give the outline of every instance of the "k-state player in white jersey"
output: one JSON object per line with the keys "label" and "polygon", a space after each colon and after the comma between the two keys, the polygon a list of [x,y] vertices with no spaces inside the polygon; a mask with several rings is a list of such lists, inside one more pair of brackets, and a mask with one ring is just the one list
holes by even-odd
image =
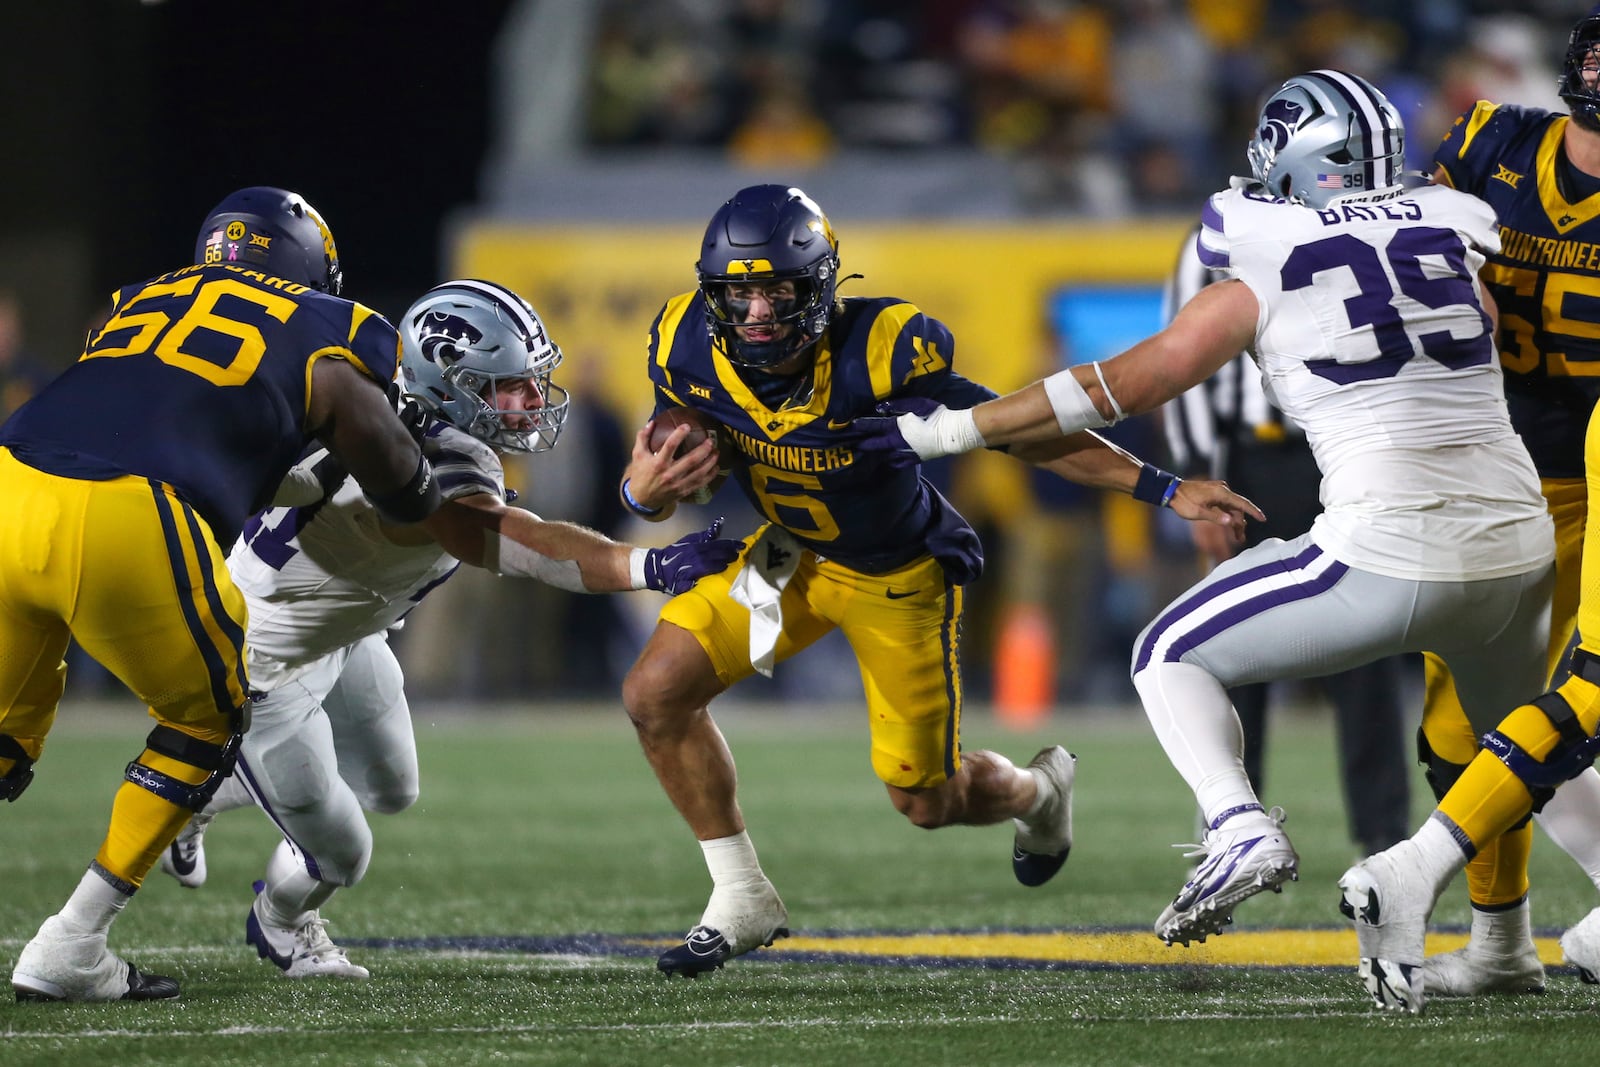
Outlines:
{"label": "k-state player in white jersey", "polygon": [[[289,976],[368,977],[327,935],[318,909],[338,888],[359,882],[370,860],[373,839],[362,810],[392,813],[405,809],[418,797],[418,761],[401,671],[385,633],[463,562],[507,575],[528,576],[577,593],[649,588],[674,594],[733,561],[740,543],[716,538],[719,523],[660,549],[634,548],[572,523],[548,522],[508,503],[499,453],[543,451],[554,446],[567,411],[567,394],[550,379],[562,356],[537,315],[516,293],[491,283],[464,279],[434,287],[400,319],[403,391],[429,417],[421,433],[445,502],[433,522],[407,529],[384,522],[356,484],[317,452],[301,464],[278,494],[283,503],[251,518],[229,559],[229,569],[248,602],[248,673],[256,697],[235,776],[162,857],[162,868],[186,886],[199,886],[207,876],[200,836],[217,811],[257,803],[286,838],[273,853],[246,922],[247,940]],[[686,469],[717,465],[715,446],[707,444],[675,461]]]}
{"label": "k-state player in white jersey", "polygon": [[1245,683],[1328,674],[1398,652],[1430,650],[1470,677],[1458,687],[1479,732],[1541,688],[1554,550],[1552,529],[1529,456],[1510,424],[1478,268],[1499,243],[1492,212],[1482,201],[1447,188],[1402,186],[1403,126],[1397,111],[1373,85],[1342,71],[1320,70],[1293,77],[1265,102],[1248,154],[1254,175],[1209,199],[1197,251],[1204,262],[1233,276],[1197,293],[1164,330],[1105,363],[1067,370],[974,409],[870,420],[864,446],[930,458],[981,446],[1044,440],[1150,410],[1204,379],[1244,348],[1254,352],[1269,396],[1305,429],[1322,473],[1322,514],[1299,539],[1266,541],[1221,566],[1162,611],[1136,640],[1133,679],[1160,742],[1197,797],[1208,823],[1195,872],[1154,926],[1162,940],[1187,944],[1224,929],[1241,900],[1297,877],[1297,858],[1276,811],[1264,811],[1243,770],[1240,728],[1225,688]]}

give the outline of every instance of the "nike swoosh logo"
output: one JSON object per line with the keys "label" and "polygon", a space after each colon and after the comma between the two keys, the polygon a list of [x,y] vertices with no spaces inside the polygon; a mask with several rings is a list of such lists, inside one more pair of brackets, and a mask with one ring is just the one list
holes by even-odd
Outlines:
{"label": "nike swoosh logo", "polygon": [[175,844],[170,847],[169,857],[172,867],[180,874],[186,876],[192,874],[195,869],[195,864],[184,857],[179,846]]}
{"label": "nike swoosh logo", "polygon": [[854,420],[850,419],[842,420],[835,420],[829,419],[826,426],[830,430],[843,430],[849,428],[852,424]]}
{"label": "nike swoosh logo", "polygon": [[885,594],[888,599],[895,600],[902,599],[916,595],[916,590],[900,591],[889,589]]}

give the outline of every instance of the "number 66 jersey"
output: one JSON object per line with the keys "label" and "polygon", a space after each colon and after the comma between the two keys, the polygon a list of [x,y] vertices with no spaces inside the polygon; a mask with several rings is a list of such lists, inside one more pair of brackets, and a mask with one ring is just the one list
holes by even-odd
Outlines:
{"label": "number 66 jersey", "polygon": [[239,266],[190,266],[116,292],[111,318],[91,338],[81,358],[0,426],[0,443],[26,464],[62,477],[99,481],[135,474],[170,486],[205,519],[220,546],[232,543],[247,516],[261,509],[303,449],[313,363],[324,357],[343,358],[384,386],[394,377],[399,352],[398,333],[384,318],[360,304]]}
{"label": "number 66 jersey", "polygon": [[1391,577],[1432,581],[1479,580],[1521,573],[1553,558],[1553,535],[1532,461],[1510,423],[1488,317],[1478,299],[1477,269],[1500,246],[1492,210],[1483,201],[1444,187],[1422,187],[1388,200],[1336,203],[1317,211],[1272,198],[1260,186],[1236,180],[1233,188],[1210,197],[1196,246],[1202,263],[1242,280],[1256,294],[1260,308],[1254,350],[1269,398],[1304,427],[1323,475],[1322,512],[1312,527],[1315,543],[1345,563]]}

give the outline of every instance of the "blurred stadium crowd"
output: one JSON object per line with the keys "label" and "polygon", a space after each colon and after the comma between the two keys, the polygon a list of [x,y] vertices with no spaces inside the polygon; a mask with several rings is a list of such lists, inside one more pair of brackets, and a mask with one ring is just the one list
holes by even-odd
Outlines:
{"label": "blurred stadium crowd", "polygon": [[1028,0],[603,0],[587,75],[583,138],[594,148],[686,147],[723,151],[740,166],[814,167],[840,154],[869,148],[926,154],[973,148],[1008,161],[1023,182],[1025,210],[1115,213],[1186,210],[1238,168],[1239,150],[1263,95],[1296,71],[1330,66],[1367,76],[1397,102],[1413,132],[1410,158],[1420,167],[1449,121],[1479,97],[1559,108],[1554,78],[1575,5],[1538,0],[1516,8],[1484,0]]}
{"label": "blurred stadium crowd", "polygon": [[[905,190],[889,182],[880,203],[913,204],[912,175],[960,157],[978,161],[979,185],[1005,184],[1004,197],[914,201],[914,211],[952,217],[1193,218],[1204,196],[1244,168],[1243,148],[1260,99],[1290,73],[1330,65],[1369,77],[1393,99],[1407,120],[1409,162],[1421,170],[1450,122],[1480,98],[1564,110],[1554,90],[1568,28],[1586,4],[1528,0],[1512,11],[1492,0],[603,0],[582,4],[524,0],[509,5],[499,41],[498,134],[482,165],[482,203],[509,215],[626,218],[677,200],[671,191],[644,205],[602,181],[607,159],[646,181],[681,160],[708,161],[690,179],[716,187],[678,209],[701,218],[699,205],[747,183],[750,173],[791,175],[838,217],[828,180],[864,157],[905,177]],[[989,555],[989,574],[970,591],[966,659],[970,698],[1034,705],[1125,701],[1128,646],[1155,609],[1192,580],[1199,565],[1185,529],[1171,515],[1067,486],[1018,485],[1015,506],[975,514]],[[585,598],[463,570],[395,638],[418,699],[616,698],[618,684],[660,606],[656,594]],[[592,371],[575,358],[558,376],[575,394],[571,423],[555,453],[506,464],[533,510],[652,545],[669,534],[630,523],[614,493],[638,419],[585,383]],[[59,367],[27,346],[25,307],[0,291],[0,417]],[[859,699],[854,670],[829,671],[818,653],[805,659],[806,676],[772,681],[770,691],[822,701]],[[1162,458],[1160,425],[1146,418],[1119,427],[1119,439],[1152,461]],[[711,505],[742,533],[756,518],[730,488]],[[81,693],[115,685],[89,661],[74,663],[73,689]],[[961,503],[960,468],[932,469]],[[560,342],[561,309],[540,306]],[[858,180],[854,219],[872,210]],[[740,690],[754,698],[766,693],[759,679]]]}

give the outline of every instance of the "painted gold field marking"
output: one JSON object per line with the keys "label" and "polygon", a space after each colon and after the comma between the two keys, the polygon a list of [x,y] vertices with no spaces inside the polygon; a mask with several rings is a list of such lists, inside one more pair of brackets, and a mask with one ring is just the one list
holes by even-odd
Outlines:
{"label": "painted gold field marking", "polygon": [[[1359,954],[1354,930],[1278,930],[1236,930],[1187,947],[1165,945],[1151,933],[1142,931],[1073,931],[880,934],[800,935],[778,941],[763,952],[909,958],[986,959],[1124,965],[1166,965],[1355,966]],[[1466,933],[1429,934],[1426,949],[1429,955],[1458,949],[1467,943]],[[1563,956],[1556,937],[1535,938],[1542,963],[1553,966],[1563,963]],[[638,943],[666,948],[679,942],[672,939],[641,939]]]}

